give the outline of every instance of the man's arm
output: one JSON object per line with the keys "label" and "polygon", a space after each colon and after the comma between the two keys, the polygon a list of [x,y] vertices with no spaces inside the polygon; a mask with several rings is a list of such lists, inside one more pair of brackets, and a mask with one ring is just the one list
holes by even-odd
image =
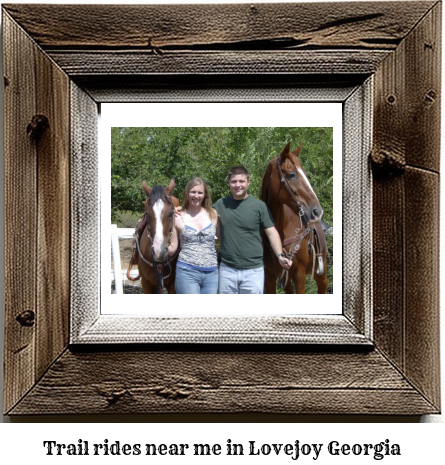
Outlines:
{"label": "man's arm", "polygon": [[288,269],[292,266],[292,261],[291,261],[281,254],[284,254],[280,237],[278,232],[274,226],[271,227],[264,230],[268,238],[272,248],[279,261],[280,265],[284,268]]}

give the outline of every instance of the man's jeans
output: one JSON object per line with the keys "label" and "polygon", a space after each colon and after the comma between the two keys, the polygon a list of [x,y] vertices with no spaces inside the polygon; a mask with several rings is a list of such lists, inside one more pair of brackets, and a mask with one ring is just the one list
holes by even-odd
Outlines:
{"label": "man's jeans", "polygon": [[222,263],[221,264],[219,270],[219,294],[263,294],[264,286],[264,267],[253,269],[245,269],[241,270],[232,268]]}

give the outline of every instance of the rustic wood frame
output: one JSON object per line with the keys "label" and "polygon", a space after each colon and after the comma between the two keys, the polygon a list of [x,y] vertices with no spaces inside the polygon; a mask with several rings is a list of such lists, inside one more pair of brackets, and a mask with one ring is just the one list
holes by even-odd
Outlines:
{"label": "rustic wood frame", "polygon": [[[336,276],[337,299],[330,295],[323,296],[325,309],[329,306],[339,305],[341,314],[292,316],[295,295],[280,296],[277,312],[270,312],[270,304],[276,303],[276,296],[249,296],[248,306],[257,310],[254,315],[225,314],[215,315],[215,305],[209,315],[193,316],[185,314],[186,299],[182,296],[169,297],[169,304],[174,308],[179,305],[182,310],[180,317],[173,317],[164,310],[156,315],[156,309],[162,308],[166,297],[159,295],[150,297],[151,314],[109,314],[106,307],[117,297],[110,295],[109,276],[105,275],[108,284],[99,286],[99,272],[94,264],[99,262],[99,235],[103,238],[110,235],[99,230],[100,221],[96,218],[98,199],[93,195],[81,195],[86,182],[92,191],[100,191],[98,169],[82,162],[81,152],[76,149],[86,139],[81,136],[73,146],[71,159],[72,185],[71,210],[89,212],[87,220],[73,224],[72,247],[77,259],[71,265],[71,287],[77,291],[71,293],[70,344],[136,343],[203,343],[338,344],[371,345],[372,341],[372,181],[368,158],[371,147],[372,89],[372,77],[360,85],[337,88],[318,88],[279,90],[259,87],[242,91],[244,101],[255,102],[256,111],[265,111],[273,114],[271,102],[284,101],[292,115],[292,102],[314,103],[327,101],[341,104],[343,123],[342,157],[337,180],[348,202],[343,205],[342,214],[343,228],[336,226],[336,233],[338,254],[342,253],[342,273],[349,278],[342,282],[341,275]],[[195,89],[192,94],[172,96],[167,90],[143,94],[144,102],[176,102],[179,113],[184,107],[183,103],[193,98],[193,106],[198,101],[203,111],[207,111],[207,103],[217,101],[223,106],[233,101],[233,88],[219,88],[217,93],[203,89]],[[74,141],[88,120],[92,128],[97,120],[97,109],[93,108],[89,116],[73,102],[72,137]],[[136,308],[148,301],[138,295],[139,305],[125,296],[121,305]],[[219,304],[224,298],[227,306],[234,305],[233,296],[218,296]],[[202,308],[215,303],[213,297],[204,303],[199,302]],[[116,91],[113,97],[117,100],[129,98]],[[88,288],[79,290],[77,284],[89,282]],[[257,305],[270,313],[260,315]],[[239,306],[245,297],[236,297]],[[90,150],[91,160],[98,156]],[[91,140],[88,144],[91,148],[96,141]],[[102,217],[109,218],[109,214],[102,212]],[[299,299],[299,307],[305,308]]]}
{"label": "rustic wood frame", "polygon": [[[439,159],[441,43],[441,2],[409,2],[298,4],[145,6],[124,5],[3,5],[3,24],[5,109],[5,369],[4,412],[10,415],[72,413],[325,413],[420,414],[440,412],[439,351],[439,215],[419,215],[419,204],[428,205],[428,211],[439,212]],[[88,155],[94,142],[94,127],[85,124],[73,135],[72,110],[80,107],[88,115],[97,102],[112,101],[118,88],[128,99],[169,87],[173,93],[200,87],[232,86],[238,89],[255,86],[286,87],[343,86],[362,82],[373,76],[373,133],[370,159],[373,169],[373,326],[372,347],[348,346],[143,345],[75,346],[69,344],[70,298],[77,290],[70,284],[71,262],[76,263],[73,229],[88,223],[88,211],[70,208],[71,179],[70,158],[74,150],[85,163],[96,163]],[[86,183],[83,196],[95,196]]]}

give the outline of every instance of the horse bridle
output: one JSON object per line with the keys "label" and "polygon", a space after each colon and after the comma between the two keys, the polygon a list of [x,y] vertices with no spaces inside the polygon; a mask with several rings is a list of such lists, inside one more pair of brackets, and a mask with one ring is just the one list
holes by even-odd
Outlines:
{"label": "horse bridle", "polygon": [[[167,293],[164,284],[164,280],[167,279],[171,276],[173,270],[172,269],[171,262],[176,256],[178,251],[172,256],[160,263],[154,260],[154,253],[153,246],[151,251],[152,255],[152,262],[146,259],[141,252],[140,247],[140,240],[136,230],[134,237],[138,251],[139,257],[147,264],[153,268],[156,276],[157,285],[156,290],[158,294],[163,294]],[[146,218],[146,224],[145,228],[147,232],[147,237],[153,245],[153,240],[148,225],[149,224],[148,219],[146,211],[144,214]],[[170,270],[168,275],[164,277],[164,269],[166,264],[168,265]],[[175,226],[175,220],[173,217],[173,224],[171,229],[169,232],[171,238],[173,234],[173,230]]]}
{"label": "horse bridle", "polygon": [[[291,188],[283,173],[281,168],[280,157],[277,157],[276,164],[281,183],[283,183],[289,193],[295,202],[299,210],[298,214],[300,221],[300,228],[296,228],[295,231],[296,235],[293,237],[283,241],[283,248],[290,244],[289,252],[286,253],[286,258],[292,261],[300,248],[301,243],[306,236],[310,235],[309,245],[313,250],[313,258],[312,279],[315,271],[315,260],[316,258],[314,242],[315,244],[315,236],[319,240],[317,235],[314,234],[315,224],[320,222],[321,216],[315,221],[309,220],[307,214],[304,210],[303,206]],[[284,267],[279,279],[279,282],[283,288],[286,286],[288,279],[288,271]],[[293,247],[296,242],[295,248]]]}
{"label": "horse bridle", "polygon": [[299,210],[300,226],[300,231],[302,228],[302,219],[307,227],[308,223],[309,225],[309,220],[305,211],[304,210],[303,206],[289,185],[281,169],[281,164],[279,158],[280,157],[277,157],[276,162],[277,169],[280,177],[280,180],[284,185],[288,191],[295,202]]}

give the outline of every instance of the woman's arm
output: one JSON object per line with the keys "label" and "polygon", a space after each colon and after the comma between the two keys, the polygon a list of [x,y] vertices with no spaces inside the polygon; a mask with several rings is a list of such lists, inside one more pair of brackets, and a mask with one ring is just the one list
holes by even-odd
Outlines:
{"label": "woman's arm", "polygon": [[170,244],[168,247],[168,252],[170,256],[174,255],[176,253],[178,246],[179,241],[178,240],[178,233],[176,227],[174,227],[173,230],[170,242]]}
{"label": "woman's arm", "polygon": [[175,228],[179,234],[180,234],[183,228],[184,228],[184,224],[183,215],[187,212],[183,210],[182,211],[182,207],[179,207],[175,208],[175,214],[174,212],[175,218]]}

